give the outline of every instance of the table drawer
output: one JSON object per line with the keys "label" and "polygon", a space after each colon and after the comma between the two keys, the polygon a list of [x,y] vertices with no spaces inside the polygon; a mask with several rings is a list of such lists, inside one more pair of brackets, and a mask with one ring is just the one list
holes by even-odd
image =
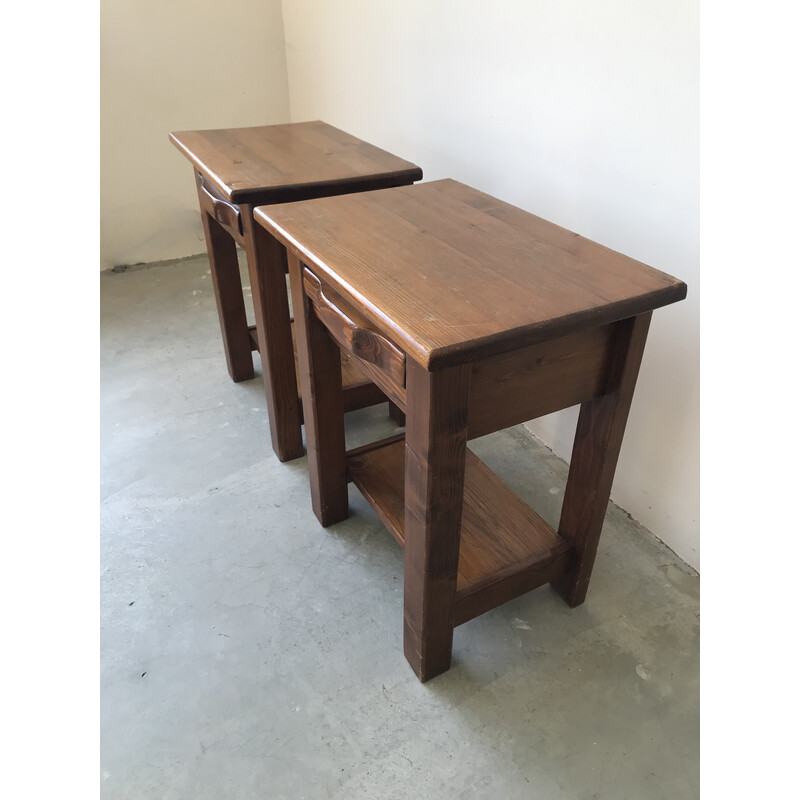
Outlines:
{"label": "table drawer", "polygon": [[239,206],[224,199],[214,187],[201,174],[197,173],[198,192],[201,206],[221,224],[233,234],[243,235],[243,230]]}
{"label": "table drawer", "polygon": [[335,301],[327,296],[320,280],[305,266],[303,272],[304,288],[317,316],[341,347],[359,359],[363,363],[371,377],[397,402],[405,406],[406,357],[403,352],[384,336],[366,326],[358,313],[337,297]]}

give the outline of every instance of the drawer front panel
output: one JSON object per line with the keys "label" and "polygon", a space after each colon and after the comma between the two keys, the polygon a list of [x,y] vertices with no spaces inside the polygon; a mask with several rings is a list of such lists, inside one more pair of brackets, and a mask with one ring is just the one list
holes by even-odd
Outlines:
{"label": "drawer front panel", "polygon": [[339,300],[335,303],[326,295],[321,282],[308,268],[304,268],[303,273],[304,288],[317,316],[341,347],[361,360],[370,375],[384,389],[384,381],[388,383],[395,400],[399,400],[405,406],[405,385],[406,359],[405,354],[383,335],[355,321],[358,315]]}
{"label": "drawer front panel", "polygon": [[473,439],[586,401],[605,393],[616,327],[616,323],[602,326],[487,358],[473,365],[470,385],[468,437]]}
{"label": "drawer front panel", "polygon": [[221,197],[216,189],[201,175],[197,173],[198,192],[201,206],[232,234],[242,237],[243,231],[239,207]]}

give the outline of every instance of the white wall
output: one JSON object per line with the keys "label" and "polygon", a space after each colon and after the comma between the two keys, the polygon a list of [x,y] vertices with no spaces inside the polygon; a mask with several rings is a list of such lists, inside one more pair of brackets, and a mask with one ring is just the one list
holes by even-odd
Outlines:
{"label": "white wall", "polygon": [[[427,180],[451,176],[686,280],[690,290],[687,301],[656,312],[611,497],[694,566],[699,568],[699,85],[699,0],[509,0],[445,2],[441,0],[319,0],[282,0],[292,121],[320,118],[420,164]],[[531,423],[532,431],[568,460],[576,416],[572,409]]]}
{"label": "white wall", "polygon": [[281,0],[138,0],[102,0],[101,15],[101,268],[180,257],[205,251],[190,163],[168,142],[169,131],[288,122],[289,111]]}

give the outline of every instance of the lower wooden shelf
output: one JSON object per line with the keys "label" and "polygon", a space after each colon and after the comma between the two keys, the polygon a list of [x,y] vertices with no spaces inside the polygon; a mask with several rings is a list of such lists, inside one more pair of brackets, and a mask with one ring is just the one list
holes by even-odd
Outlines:
{"label": "lower wooden shelf", "polygon": [[[467,449],[455,615],[455,625],[460,624],[542,584],[552,581],[567,568],[571,553],[570,545],[505,484],[471,451]],[[399,543],[404,546],[404,528],[405,444],[401,435],[350,452],[347,459],[349,476]]]}

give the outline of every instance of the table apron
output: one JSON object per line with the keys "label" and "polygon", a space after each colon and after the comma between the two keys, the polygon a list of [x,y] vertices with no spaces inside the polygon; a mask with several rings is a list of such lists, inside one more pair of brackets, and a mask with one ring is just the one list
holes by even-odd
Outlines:
{"label": "table apron", "polygon": [[490,357],[474,364],[470,378],[469,401],[468,438],[473,439],[584,402],[607,392],[612,351],[619,323],[612,323]]}

